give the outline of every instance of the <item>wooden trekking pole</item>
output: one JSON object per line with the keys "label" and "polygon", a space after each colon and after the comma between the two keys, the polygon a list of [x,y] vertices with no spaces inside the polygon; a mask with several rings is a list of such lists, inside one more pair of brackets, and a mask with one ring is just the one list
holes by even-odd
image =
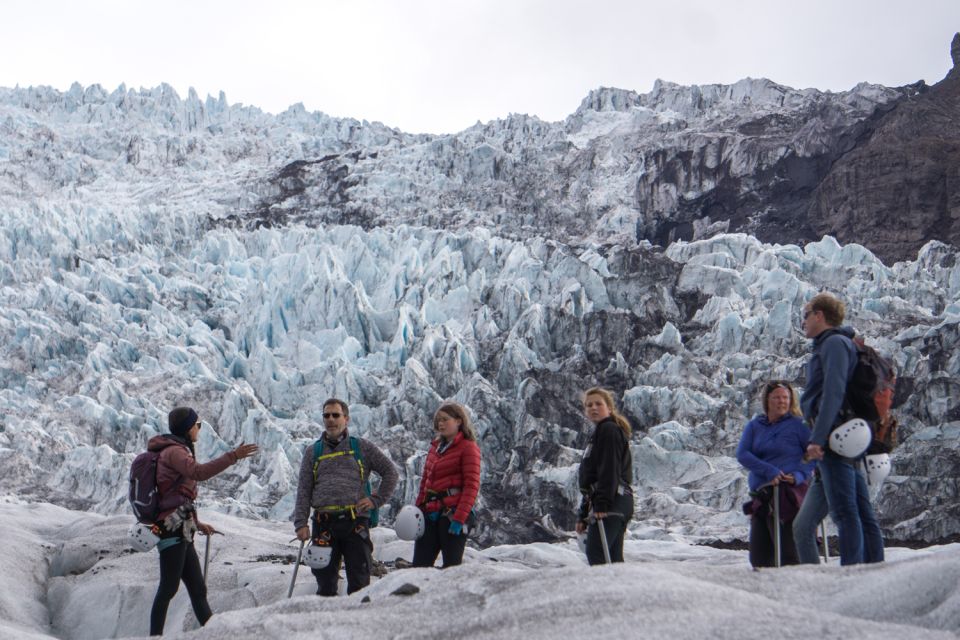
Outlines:
{"label": "wooden trekking pole", "polygon": [[303,550],[305,545],[305,540],[300,540],[300,544],[298,552],[288,593],[287,597],[288,599],[292,597],[293,592],[298,572],[302,557]]}
{"label": "wooden trekking pole", "polygon": [[775,567],[780,568],[782,561],[780,515],[780,496],[779,485],[773,485],[774,520],[773,524],[774,530],[774,543]]}

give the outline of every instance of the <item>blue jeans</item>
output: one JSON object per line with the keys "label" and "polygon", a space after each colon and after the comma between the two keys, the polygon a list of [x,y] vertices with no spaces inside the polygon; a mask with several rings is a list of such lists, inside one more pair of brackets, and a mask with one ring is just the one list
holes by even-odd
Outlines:
{"label": "blue jeans", "polygon": [[816,542],[817,529],[820,523],[828,514],[829,510],[822,482],[820,481],[819,476],[815,476],[812,481],[800,508],[793,522],[793,536],[799,562],[803,564],[817,564],[821,561]]}
{"label": "blue jeans", "polygon": [[866,562],[883,562],[883,540],[879,525],[870,502],[869,494],[864,476],[852,465],[835,455],[827,453],[819,465],[822,482],[830,513],[838,530],[841,565],[848,565]]}

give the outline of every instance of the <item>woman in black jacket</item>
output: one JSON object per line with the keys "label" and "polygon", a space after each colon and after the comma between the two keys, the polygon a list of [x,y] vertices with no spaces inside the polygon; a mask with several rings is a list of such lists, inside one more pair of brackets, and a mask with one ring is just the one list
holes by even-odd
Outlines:
{"label": "woman in black jacket", "polygon": [[590,565],[605,563],[599,526],[604,526],[611,562],[623,562],[623,544],[628,522],[632,518],[634,510],[631,484],[633,471],[632,457],[629,445],[631,430],[629,422],[617,412],[612,394],[603,388],[591,388],[584,393],[584,410],[586,417],[596,425],[579,468],[579,485],[583,498],[580,506],[576,528],[578,535],[586,531],[586,555]]}

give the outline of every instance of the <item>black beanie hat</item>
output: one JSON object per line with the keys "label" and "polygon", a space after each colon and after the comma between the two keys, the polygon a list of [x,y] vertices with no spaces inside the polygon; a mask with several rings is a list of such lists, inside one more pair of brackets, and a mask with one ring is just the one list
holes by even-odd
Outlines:
{"label": "black beanie hat", "polygon": [[198,421],[198,414],[192,408],[186,407],[178,407],[169,412],[168,417],[168,425],[170,433],[176,436],[185,437],[190,428]]}

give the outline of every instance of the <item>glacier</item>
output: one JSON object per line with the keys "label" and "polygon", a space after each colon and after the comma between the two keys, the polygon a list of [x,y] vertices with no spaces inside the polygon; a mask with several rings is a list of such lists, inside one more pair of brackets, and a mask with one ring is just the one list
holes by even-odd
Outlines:
{"label": "glacier", "polygon": [[[150,244],[120,229],[145,229],[131,218],[111,227],[112,251],[81,238],[86,219],[64,216],[43,226],[26,214],[2,230],[7,273],[1,293],[3,342],[0,449],[4,491],[108,513],[125,509],[125,470],[149,437],[165,430],[165,413],[176,404],[190,403],[216,428],[202,431],[201,457],[214,457],[243,440],[260,444],[263,454],[211,482],[210,501],[228,512],[283,520],[288,516],[302,447],[318,435],[322,401],[332,395],[349,401],[356,431],[384,445],[404,477],[393,507],[412,500],[432,430],[430,415],[448,397],[471,407],[485,456],[482,505],[492,516],[480,536],[483,541],[555,539],[571,527],[577,491],[574,471],[589,428],[579,414],[579,393],[596,381],[622,391],[623,408],[639,428],[633,446],[640,522],[657,525],[659,536],[729,537],[743,522],[736,506],[745,493],[744,476],[732,454],[746,417],[757,411],[756,392],[768,378],[801,379],[806,346],[797,329],[802,302],[819,289],[833,289],[852,301],[852,323],[895,358],[903,387],[913,388],[902,407],[904,445],[894,458],[895,472],[880,501],[885,524],[898,538],[949,536],[953,514],[930,504],[929,483],[951,481],[939,473],[917,473],[915,463],[945,457],[956,429],[956,355],[958,267],[939,267],[950,247],[931,243],[914,262],[885,266],[862,248],[827,239],[804,247],[767,245],[742,234],[668,246],[568,245],[542,237],[513,241],[484,231],[452,232],[402,226],[387,230],[328,225],[254,230],[166,228],[177,240]],[[930,344],[942,343],[942,370],[934,370]]]}
{"label": "glacier", "polygon": [[[903,442],[879,502],[883,526],[892,539],[932,542],[953,536],[960,521],[957,393],[960,271],[954,246],[930,241],[913,260],[887,265],[863,247],[825,238],[805,244],[765,243],[750,235],[703,227],[700,239],[656,245],[636,236],[638,218],[621,204],[626,149],[605,151],[616,163],[593,163],[581,192],[604,205],[577,216],[525,215],[518,203],[488,206],[510,162],[490,161],[490,149],[508,150],[525,176],[552,152],[667,135],[687,139],[733,128],[742,141],[725,151],[727,164],[765,162],[743,124],[761,115],[813,127],[809,110],[854,122],[901,92],[866,84],[840,95],[791,89],[751,79],[731,86],[682,87],[660,82],[650,94],[598,89],[564,124],[514,116],[451,136],[413,136],[372,123],[334,119],[296,106],[276,117],[219,99],[181,98],[167,85],[148,90],[75,86],[64,94],[48,88],[0,89],[0,489],[3,493],[104,513],[123,511],[128,462],[164,424],[169,407],[191,403],[214,428],[202,431],[201,458],[213,457],[244,440],[259,444],[263,454],[208,483],[204,503],[230,514],[283,521],[289,516],[301,449],[318,435],[322,400],[337,395],[351,404],[354,430],[382,445],[401,470],[401,485],[384,516],[413,498],[431,431],[430,416],[443,399],[466,403],[476,419],[485,459],[478,544],[564,540],[572,529],[576,466],[589,429],[579,410],[579,393],[598,382],[614,389],[637,428],[632,444],[639,492],[634,535],[653,539],[700,541],[742,539],[746,524],[738,509],[747,485],[732,453],[763,381],[773,377],[802,381],[806,343],[798,331],[800,306],[813,293],[827,288],[849,301],[851,323],[897,362]],[[544,169],[535,198],[546,206],[567,188]],[[816,139],[790,130],[792,154]]]}

